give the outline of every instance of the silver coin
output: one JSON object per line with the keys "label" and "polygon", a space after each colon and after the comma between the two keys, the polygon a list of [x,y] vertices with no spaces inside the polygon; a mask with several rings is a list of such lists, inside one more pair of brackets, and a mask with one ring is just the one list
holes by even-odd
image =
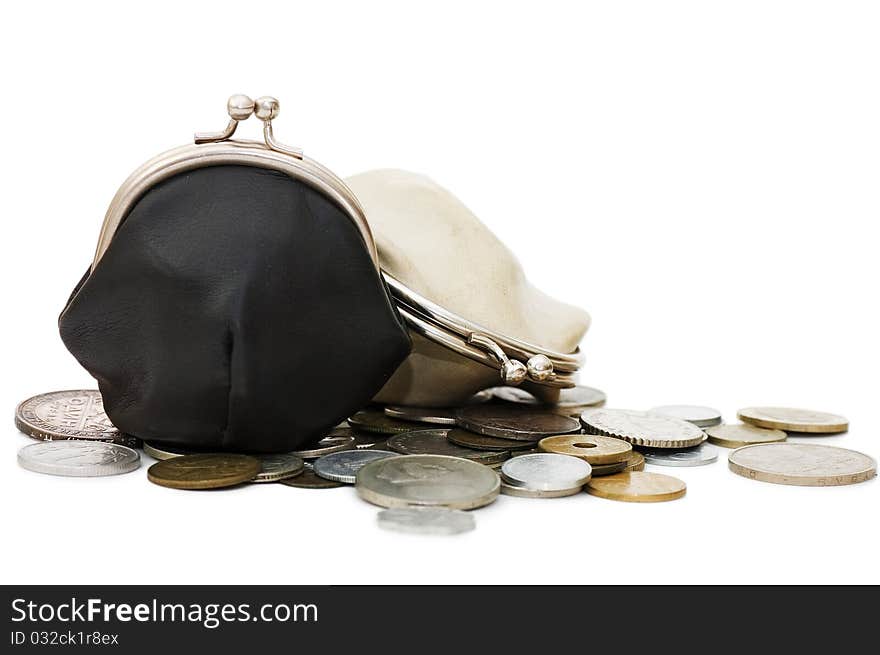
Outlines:
{"label": "silver coin", "polygon": [[290,453],[304,459],[317,458],[329,454],[343,451],[347,451],[355,448],[356,440],[354,436],[348,435],[328,435],[309,448],[293,451]]}
{"label": "silver coin", "polygon": [[544,403],[524,389],[506,386],[495,387],[491,389],[493,397],[499,400],[518,404],[533,405],[564,410],[565,415],[578,416],[585,408],[602,406],[607,400],[607,396],[603,391],[591,387],[578,385],[572,388],[561,389],[557,403]]}
{"label": "silver coin", "polygon": [[165,460],[194,453],[193,452],[181,450],[162,445],[153,444],[148,442],[143,442],[143,449],[144,453],[158,460]]}
{"label": "silver coin", "polygon": [[549,491],[516,486],[508,483],[502,478],[501,485],[501,493],[505,495],[528,498],[555,498],[569,496],[581,493],[583,489],[582,485],[575,486],[568,489]]}
{"label": "silver coin", "polygon": [[354,448],[359,449],[378,449],[382,450],[386,449],[384,445],[387,440],[387,435],[379,433],[372,433],[353,429],[346,424],[335,427],[328,433],[327,437],[334,437],[338,436],[354,438]]}
{"label": "silver coin", "polygon": [[433,408],[398,406],[389,406],[384,408],[384,413],[388,416],[394,418],[413,422],[417,422],[442,425],[456,425],[455,414],[456,408]]}
{"label": "silver coin", "polygon": [[429,430],[419,430],[390,437],[387,442],[388,449],[405,455],[443,455],[468,459],[487,465],[499,464],[510,456],[510,451],[493,451],[479,450],[459,445],[448,440],[447,435],[452,429],[431,429]]}
{"label": "silver coin", "polygon": [[689,448],[705,441],[706,435],[701,428],[681,419],[655,413],[629,410],[603,408],[586,410],[581,414],[580,421],[587,433],[615,437],[639,446],[658,448]]}
{"label": "silver coin", "polygon": [[453,457],[434,455],[403,455],[373,462],[363,467],[357,475],[356,492],[366,501],[384,507],[437,506],[455,509],[472,509],[492,503],[499,495],[500,483],[498,475],[490,468],[472,461]]}
{"label": "silver coin", "polygon": [[25,400],[18,405],[15,412],[15,425],[20,431],[33,438],[43,440],[64,440],[68,439],[104,441],[134,447],[139,446],[139,439],[121,432],[111,423],[104,410],[102,396],[98,390],[69,390],[44,393]]}
{"label": "silver coin", "polygon": [[681,449],[669,449],[661,448],[655,449],[645,448],[640,450],[648,464],[663,466],[684,467],[700,466],[710,464],[717,461],[719,449],[709,444],[704,443],[694,447]]}
{"label": "silver coin", "polygon": [[510,485],[544,491],[561,491],[581,487],[591,479],[592,467],[587,462],[571,456],[551,453],[538,453],[514,457],[504,462],[501,469],[503,480]]}
{"label": "silver coin", "polygon": [[63,440],[65,441],[48,441],[27,446],[18,451],[18,464],[29,471],[54,475],[77,477],[95,477],[122,474],[135,470],[140,466],[140,457],[137,451],[117,444],[102,442]]}
{"label": "silver coin", "polygon": [[304,469],[304,461],[298,456],[287,453],[282,454],[256,455],[261,464],[261,472],[250,482],[259,483],[274,482],[301,474]]}
{"label": "silver coin", "polygon": [[652,408],[649,412],[661,414],[684,420],[693,424],[699,427],[709,427],[717,425],[722,422],[721,412],[713,408],[702,406],[680,405],[667,405]]}
{"label": "silver coin", "polygon": [[334,453],[324,456],[315,461],[314,472],[321,477],[330,480],[351,484],[355,484],[357,473],[362,467],[376,460],[399,456],[398,453],[387,451],[364,449],[360,450],[351,450]]}
{"label": "silver coin", "polygon": [[379,512],[377,517],[378,525],[384,529],[403,533],[437,535],[453,535],[472,531],[475,527],[474,515],[461,510],[454,510],[437,507],[400,507],[396,508],[385,509]]}

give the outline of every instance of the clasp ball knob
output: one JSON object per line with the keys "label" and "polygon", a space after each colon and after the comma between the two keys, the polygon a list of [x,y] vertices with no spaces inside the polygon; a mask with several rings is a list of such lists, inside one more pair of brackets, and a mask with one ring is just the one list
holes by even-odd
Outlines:
{"label": "clasp ball knob", "polygon": [[532,380],[540,382],[545,381],[553,375],[553,366],[551,360],[545,355],[539,354],[531,357],[527,362],[526,366],[528,375]]}
{"label": "clasp ball knob", "polygon": [[227,106],[227,110],[230,117],[235,120],[240,121],[245,120],[251,116],[254,111],[255,103],[249,96],[242,94],[235,94],[228,99]]}
{"label": "clasp ball knob", "polygon": [[280,104],[278,100],[270,96],[264,96],[257,99],[255,102],[254,112],[258,119],[265,121],[269,121],[273,120],[278,116],[280,109]]}
{"label": "clasp ball knob", "polygon": [[525,380],[527,373],[527,368],[522,362],[515,360],[507,360],[502,363],[501,368],[501,377],[504,383],[510,385],[518,385]]}

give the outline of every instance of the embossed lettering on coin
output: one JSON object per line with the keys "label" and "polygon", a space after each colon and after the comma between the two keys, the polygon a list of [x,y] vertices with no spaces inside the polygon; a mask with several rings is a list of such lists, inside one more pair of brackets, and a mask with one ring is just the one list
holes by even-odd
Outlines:
{"label": "embossed lettering on coin", "polygon": [[138,445],[138,440],[117,430],[104,412],[102,395],[96,390],[70,390],[51,392],[35,396],[20,403],[15,412],[15,424],[18,429],[32,438],[43,440],[56,440],[71,439],[104,441],[118,443],[132,447]]}
{"label": "embossed lettering on coin", "polygon": [[797,443],[771,443],[743,447],[731,452],[728,459],[730,471],[750,479],[779,484],[802,486],[838,486],[859,483],[873,478],[876,474],[876,462],[870,457],[860,452],[832,446]]}

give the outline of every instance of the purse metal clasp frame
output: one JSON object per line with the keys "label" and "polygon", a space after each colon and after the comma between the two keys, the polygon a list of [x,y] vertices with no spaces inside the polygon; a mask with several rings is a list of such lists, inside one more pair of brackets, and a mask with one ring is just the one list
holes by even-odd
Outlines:
{"label": "purse metal clasp frame", "polygon": [[199,132],[194,135],[195,144],[213,143],[229,140],[235,133],[239,123],[254,115],[263,122],[263,132],[265,144],[270,149],[300,159],[304,157],[301,149],[287,146],[275,140],[272,126],[272,122],[278,115],[280,111],[280,103],[276,98],[269,96],[263,96],[254,101],[248,95],[236,94],[230,97],[227,102],[227,109],[230,119],[225,129],[219,132]]}

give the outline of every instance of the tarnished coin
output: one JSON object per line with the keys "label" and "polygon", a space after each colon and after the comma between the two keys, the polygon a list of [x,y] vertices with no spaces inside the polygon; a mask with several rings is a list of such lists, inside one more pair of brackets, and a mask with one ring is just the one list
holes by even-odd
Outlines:
{"label": "tarnished coin", "polygon": [[387,435],[379,433],[356,430],[346,425],[333,428],[327,435],[327,437],[351,437],[354,439],[353,446],[357,449],[384,449],[384,445],[387,440]]}
{"label": "tarnished coin", "polygon": [[391,435],[412,431],[419,428],[414,427],[412,422],[393,418],[385,414],[382,410],[370,408],[359,411],[347,420],[354,429],[372,432]]}
{"label": "tarnished coin", "polygon": [[[317,458],[332,453],[350,450],[355,448],[356,444],[356,438],[352,435],[335,434],[337,435],[328,435],[311,446],[306,448],[294,451],[290,453],[305,459]],[[334,428],[334,430],[341,430],[341,428]]]}
{"label": "tarnished coin", "polygon": [[94,441],[62,440],[38,443],[23,447],[18,453],[18,462],[21,467],[34,472],[60,476],[83,477],[97,477],[127,473],[140,467],[140,457],[137,451],[118,444]]}
{"label": "tarnished coin", "polygon": [[515,387],[505,386],[495,387],[491,389],[493,397],[499,400],[514,403],[555,409],[566,415],[577,417],[586,408],[603,406],[607,399],[606,394],[598,389],[580,385],[572,388],[561,389],[557,403],[549,404],[542,402],[526,390]]}
{"label": "tarnished coin", "polygon": [[[644,456],[635,450],[630,453],[626,462],[626,468],[623,470],[630,471],[640,471],[644,470],[646,462]],[[594,473],[595,475],[595,468]]]}
{"label": "tarnished coin", "polygon": [[599,464],[595,465],[591,464],[593,476],[602,476],[615,474],[627,470],[628,463],[629,460],[607,464]]}
{"label": "tarnished coin", "polygon": [[144,442],[143,445],[143,449],[144,453],[158,460],[164,460],[190,454],[195,454],[197,453],[177,449],[167,446]]}
{"label": "tarnished coin", "polygon": [[705,432],[708,436],[708,442],[728,448],[736,448],[763,443],[781,442],[787,440],[787,433],[781,430],[768,429],[746,424],[725,424],[706,428]]}
{"label": "tarnished coin", "polygon": [[293,477],[277,481],[284,485],[297,488],[316,489],[323,489],[336,488],[346,486],[344,483],[331,480],[319,476],[311,469],[305,468],[302,473]]}
{"label": "tarnished coin", "polygon": [[552,453],[539,453],[528,455],[521,455],[507,460],[503,465],[501,470],[504,481],[510,485],[545,491],[561,491],[583,486],[591,478],[592,468],[588,463],[578,458]]}
{"label": "tarnished coin", "polygon": [[455,425],[455,414],[456,408],[431,408],[400,406],[389,406],[384,408],[384,413],[388,416],[397,419],[413,422],[444,425]]}
{"label": "tarnished coin", "polygon": [[260,473],[261,467],[260,461],[255,457],[237,454],[196,454],[177,457],[157,462],[148,469],[147,476],[150,481],[158,485],[178,489],[197,490],[227,487],[251,481]]}
{"label": "tarnished coin", "polygon": [[283,454],[256,455],[261,465],[261,470],[251,482],[258,483],[275,482],[298,475],[304,471],[304,462],[300,457],[287,453]]}
{"label": "tarnished coin", "polygon": [[424,506],[440,506],[455,509],[472,509],[489,504],[497,498],[500,488],[500,479],[492,469],[472,461],[459,458],[433,455],[403,455],[372,462],[363,467],[357,474],[356,491],[364,500],[383,507]]}
{"label": "tarnished coin", "polygon": [[819,433],[826,434],[844,432],[848,430],[848,421],[845,417],[828,413],[802,409],[778,407],[751,407],[739,410],[738,417],[742,422],[765,428],[808,433]]}
{"label": "tarnished coin", "polygon": [[524,406],[488,404],[462,408],[457,411],[456,418],[459,426],[476,433],[503,438],[535,442],[546,436],[579,432],[580,426],[576,419],[539,409]]}
{"label": "tarnished coin", "polygon": [[499,438],[475,433],[459,428],[453,428],[448,431],[446,436],[449,441],[464,447],[480,450],[493,451],[512,451],[527,450],[533,448],[533,442]]}
{"label": "tarnished coin", "polygon": [[447,437],[449,429],[431,429],[410,432],[390,437],[387,443],[389,449],[401,454],[412,455],[443,455],[468,459],[487,465],[496,464],[505,460],[510,456],[510,451],[497,451],[477,450],[450,442]]}
{"label": "tarnished coin", "polygon": [[531,498],[556,498],[575,495],[581,492],[583,488],[582,484],[568,489],[550,491],[512,485],[502,479],[501,484],[501,493],[508,496]]}
{"label": "tarnished coin", "polygon": [[656,473],[639,471],[628,471],[613,475],[591,479],[586,486],[587,493],[596,496],[613,500],[629,502],[658,502],[672,500],[683,497],[686,492],[686,485],[683,481],[671,476]]}
{"label": "tarnished coin", "polygon": [[730,470],[737,474],[751,479],[778,484],[802,486],[838,486],[859,483],[873,478],[876,474],[876,462],[871,457],[859,452],[838,447],[800,443],[770,443],[743,447],[731,452],[728,459]]}
{"label": "tarnished coin", "polygon": [[627,441],[635,445],[660,448],[684,448],[697,445],[705,439],[705,434],[700,428],[686,421],[668,416],[639,411],[601,408],[583,411],[580,420],[588,433],[614,437]]}
{"label": "tarnished coin", "polygon": [[35,396],[20,403],[15,412],[15,425],[20,431],[33,438],[41,440],[89,440],[110,442],[132,447],[139,446],[139,440],[116,429],[104,412],[102,395],[96,390],[68,390],[45,393]]}
{"label": "tarnished coin", "polygon": [[699,427],[706,427],[720,424],[722,420],[720,411],[709,407],[685,405],[667,405],[651,408],[650,412],[678,418],[691,423]]}
{"label": "tarnished coin", "polygon": [[625,461],[632,450],[632,445],[620,439],[598,435],[579,435],[562,435],[544,438],[538,444],[538,449],[543,452],[547,452],[568,455],[580,458],[593,465],[611,464]]}
{"label": "tarnished coin", "polygon": [[460,510],[453,510],[437,507],[399,507],[380,511],[377,518],[378,524],[381,528],[392,531],[416,534],[439,535],[453,535],[467,532],[475,529],[475,522],[473,514]]}
{"label": "tarnished coin", "polygon": [[354,484],[359,470],[371,462],[382,459],[399,456],[398,453],[387,451],[363,449],[365,450],[352,450],[329,454],[318,459],[314,465],[314,472],[323,478],[348,484]]}
{"label": "tarnished coin", "polygon": [[718,457],[718,449],[705,443],[700,445],[684,449],[643,449],[642,453],[647,463],[660,466],[685,467],[700,466],[710,464],[716,461]]}

